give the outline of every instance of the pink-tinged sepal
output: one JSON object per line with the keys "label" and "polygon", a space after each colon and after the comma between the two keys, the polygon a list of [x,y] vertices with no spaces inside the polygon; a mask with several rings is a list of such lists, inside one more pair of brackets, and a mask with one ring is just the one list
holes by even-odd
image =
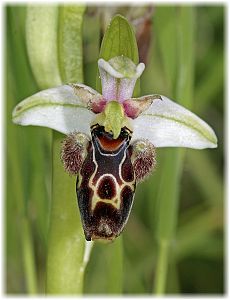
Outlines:
{"label": "pink-tinged sepal", "polygon": [[147,140],[136,140],[132,145],[132,150],[133,150],[131,158],[137,182],[143,181],[146,178],[151,174],[154,169],[156,165],[156,153],[155,148],[152,143],[151,143]]}
{"label": "pink-tinged sepal", "polygon": [[71,175],[76,175],[80,170],[85,159],[87,155],[87,149],[89,145],[89,137],[85,134],[77,132],[75,132],[70,134],[63,140],[62,144],[61,155],[61,159],[63,163],[65,170]]}
{"label": "pink-tinged sepal", "polygon": [[129,142],[131,138],[131,132],[126,128],[122,128],[120,135],[117,139],[113,139],[112,134],[105,132],[104,127],[95,124],[92,128],[92,143],[88,150],[88,154],[83,164],[77,180],[77,189],[78,202],[84,231],[86,240],[112,240],[120,235],[127,221],[132,206],[136,184],[135,181],[135,175],[131,160],[132,151]]}

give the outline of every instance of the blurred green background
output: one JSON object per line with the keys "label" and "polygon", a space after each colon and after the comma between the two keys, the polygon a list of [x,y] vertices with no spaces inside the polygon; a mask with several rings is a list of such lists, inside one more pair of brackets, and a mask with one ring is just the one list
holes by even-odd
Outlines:
{"label": "blurred green background", "polygon": [[[224,293],[225,274],[224,219],[224,192],[223,188],[224,172],[224,147],[223,143],[224,121],[224,66],[225,6],[203,6],[193,6],[194,20],[194,58],[191,64],[194,76],[190,108],[214,128],[218,138],[218,149],[208,149],[203,151],[188,149],[185,154],[179,192],[178,217],[167,279],[166,292],[170,294],[220,294]],[[7,6],[5,8],[5,50],[6,132],[7,146],[5,220],[5,290],[7,294],[44,293],[47,240],[51,194],[51,130],[37,127],[20,127],[11,123],[12,108],[23,99],[38,91],[30,66],[26,49],[25,34],[26,6]],[[159,93],[173,99],[179,93],[175,92],[176,72],[171,74],[164,59],[168,58],[173,70],[178,70],[180,58],[169,57],[177,36],[173,35],[173,29],[178,30],[177,17],[179,6],[155,6],[142,9],[135,7],[91,7],[87,8],[83,23],[84,82],[94,88],[96,83],[97,62],[101,39],[110,18],[118,11],[134,23],[139,41],[141,60],[146,62],[146,70],[141,80],[141,94]],[[156,229],[158,220],[159,194],[160,187],[167,190],[168,183],[163,180],[164,158],[168,149],[157,149],[158,165],[156,170],[150,178],[138,186],[134,206],[127,225],[123,233],[123,261],[122,294],[152,294],[157,259],[156,250]],[[86,270],[84,289],[85,294],[107,294],[110,290],[108,269],[113,267],[103,244],[96,244]],[[144,21],[139,17],[144,15]]]}

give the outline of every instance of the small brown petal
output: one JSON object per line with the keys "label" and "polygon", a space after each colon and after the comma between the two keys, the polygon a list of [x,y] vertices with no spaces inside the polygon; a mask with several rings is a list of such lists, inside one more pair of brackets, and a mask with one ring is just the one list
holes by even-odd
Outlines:
{"label": "small brown petal", "polygon": [[145,96],[137,98],[133,98],[125,100],[123,103],[124,110],[127,116],[133,119],[137,118],[142,112],[149,108],[149,107],[152,103],[154,99],[161,99],[160,95],[148,95],[146,96]]}

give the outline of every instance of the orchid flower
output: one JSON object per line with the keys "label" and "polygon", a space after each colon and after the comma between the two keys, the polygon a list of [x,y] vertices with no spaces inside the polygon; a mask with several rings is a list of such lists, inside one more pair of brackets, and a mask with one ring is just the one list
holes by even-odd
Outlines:
{"label": "orchid flower", "polygon": [[66,171],[77,176],[77,189],[78,202],[86,240],[104,239],[112,240],[121,233],[127,221],[132,206],[136,184],[144,179],[152,172],[156,164],[155,147],[185,147],[197,149],[212,148],[217,147],[217,137],[210,126],[193,113],[164,96],[160,95],[148,95],[137,98],[132,98],[134,88],[137,80],[143,73],[145,66],[142,62],[136,65],[128,58],[124,56],[119,56],[106,61],[102,58],[98,60],[98,64],[102,86],[102,94],[83,84],[68,84],[41,91],[19,103],[13,111],[13,122],[22,125],[33,125],[49,127],[67,135],[62,145],[61,156]]}

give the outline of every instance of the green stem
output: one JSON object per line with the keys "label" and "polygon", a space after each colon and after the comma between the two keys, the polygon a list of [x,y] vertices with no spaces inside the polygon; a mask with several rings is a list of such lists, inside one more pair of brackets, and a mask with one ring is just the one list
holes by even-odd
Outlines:
{"label": "green stem", "polygon": [[166,284],[167,275],[168,269],[168,261],[169,245],[168,241],[164,241],[163,240],[159,241],[158,249],[159,253],[158,254],[158,261],[156,271],[157,276],[156,276],[155,280],[155,284],[154,293],[158,295],[163,294],[165,290]]}
{"label": "green stem", "polygon": [[[7,217],[7,224],[13,224],[14,230],[19,237],[19,241],[20,245],[15,249],[15,253],[19,253],[20,261],[22,257],[23,265],[22,271],[25,277],[26,292],[32,295],[37,293],[37,279],[34,249],[31,226],[31,220],[28,214],[28,204],[30,201],[26,192],[28,189],[27,182],[23,180],[23,168],[28,162],[28,155],[25,160],[23,149],[28,145],[20,145],[23,136],[18,128],[15,128],[11,121],[11,114],[13,107],[25,91],[24,87],[30,87],[33,92],[33,81],[28,74],[28,65],[26,57],[24,41],[24,33],[25,11],[25,7],[7,7],[7,65],[7,116],[6,120],[7,124],[7,158],[8,162],[7,175],[7,195],[8,199],[6,208],[9,209],[8,206],[14,208]],[[19,218],[18,231],[15,231],[15,212]],[[7,240],[7,260],[9,260],[9,252],[13,251],[11,250]],[[14,238],[9,230],[10,234],[9,239]],[[21,78],[23,78],[23,84],[21,84]],[[16,58],[17,54],[20,59]]]}
{"label": "green stem", "polygon": [[79,213],[76,207],[76,195],[75,191],[76,179],[75,177],[70,177],[64,170],[60,158],[60,146],[64,136],[56,132],[53,132],[53,171],[52,194],[52,203],[50,219],[50,224],[48,248],[47,269],[46,290],[48,294],[80,294],[82,291],[84,267],[82,268],[84,252],[84,238],[81,226]]}
{"label": "green stem", "polygon": [[24,217],[22,221],[22,231],[23,233],[22,238],[23,254],[24,264],[24,268],[27,286],[28,292],[30,294],[36,294],[37,292],[37,282],[35,264],[34,251],[32,238],[31,229],[30,225],[31,226],[30,222],[27,217]]}
{"label": "green stem", "polygon": [[[182,7],[163,7],[159,9],[156,24],[156,31],[158,32],[160,45],[164,64],[166,77],[168,81],[168,85],[171,89],[170,93],[183,105],[190,106],[192,98],[193,86],[194,64],[194,11],[192,7]],[[156,226],[156,236],[158,244],[158,256],[156,266],[155,280],[153,289],[154,293],[161,294],[166,293],[168,266],[171,258],[170,255],[173,250],[172,246],[177,222],[179,195],[179,188],[182,170],[184,154],[184,150],[180,149],[165,149],[163,152],[163,159],[161,162],[161,178],[157,196],[158,210],[158,218]],[[172,44],[171,36],[176,37]],[[176,77],[178,79],[173,86]],[[164,19],[164,26],[161,24]]]}
{"label": "green stem", "polygon": [[[163,157],[162,166],[163,170],[159,190],[158,198],[157,200],[159,204],[158,213],[158,218],[156,226],[156,233],[158,250],[158,254],[153,292],[162,294],[165,292],[169,259],[169,255],[172,250],[172,243],[175,230],[176,226],[177,218],[179,196],[179,182],[181,174],[182,161],[183,153],[185,152],[180,149],[166,149]],[[165,184],[167,184],[167,188],[165,188]]]}

